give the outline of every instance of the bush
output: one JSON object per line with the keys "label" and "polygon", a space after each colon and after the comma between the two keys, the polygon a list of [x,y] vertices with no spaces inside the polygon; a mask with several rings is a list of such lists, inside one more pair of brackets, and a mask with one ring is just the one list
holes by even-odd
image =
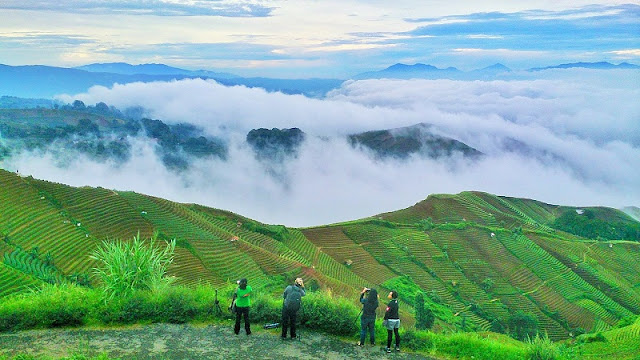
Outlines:
{"label": "bush", "polygon": [[513,315],[509,318],[508,323],[510,335],[516,339],[523,341],[532,338],[538,334],[538,322],[536,317],[532,314],[519,311]]}
{"label": "bush", "polygon": [[302,307],[299,313],[300,322],[306,327],[336,335],[351,336],[359,332],[359,323],[357,320],[359,309],[351,301],[341,297],[334,297],[330,292],[317,292],[315,293],[307,293],[302,302]]}
{"label": "bush", "polygon": [[434,340],[435,334],[424,331],[406,330],[401,336],[402,346],[413,351],[417,351],[430,352],[434,347]]}
{"label": "bush", "polygon": [[559,349],[545,334],[544,338],[537,335],[532,339],[527,341],[528,345],[528,360],[553,360],[561,358],[561,353]]}
{"label": "bush", "polygon": [[599,332],[595,334],[583,334],[577,337],[577,342],[580,343],[585,343],[602,342],[606,342],[607,340],[601,332]]}
{"label": "bush", "polygon": [[0,303],[0,331],[20,330],[43,327],[77,326],[82,324],[94,300],[90,299],[88,291],[73,285],[45,285],[40,292],[28,293],[9,298]]}

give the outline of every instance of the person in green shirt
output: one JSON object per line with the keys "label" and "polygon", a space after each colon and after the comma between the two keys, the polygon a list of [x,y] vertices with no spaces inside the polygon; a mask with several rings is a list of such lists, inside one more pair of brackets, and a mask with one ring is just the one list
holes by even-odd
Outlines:
{"label": "person in green shirt", "polygon": [[235,302],[236,310],[236,319],[234,329],[235,334],[239,335],[241,319],[244,315],[244,325],[247,336],[251,334],[249,318],[249,311],[251,303],[251,298],[252,288],[247,284],[248,282],[246,278],[242,278],[242,279],[238,281],[238,287],[234,293],[233,298]]}

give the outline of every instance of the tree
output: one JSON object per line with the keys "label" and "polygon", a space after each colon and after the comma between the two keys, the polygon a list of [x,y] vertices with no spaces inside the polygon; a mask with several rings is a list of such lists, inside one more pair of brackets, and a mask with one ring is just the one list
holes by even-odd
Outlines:
{"label": "tree", "polygon": [[522,341],[533,338],[538,332],[538,323],[537,319],[532,313],[526,313],[519,311],[510,317],[508,323],[510,334],[514,338]]}
{"label": "tree", "polygon": [[79,100],[75,100],[72,105],[73,109],[76,110],[82,110],[86,109],[86,108],[85,104],[81,101]]}
{"label": "tree", "polygon": [[424,295],[422,292],[418,292],[415,297],[416,327],[418,329],[429,329],[433,326],[435,319],[433,312],[429,306],[425,306]]}

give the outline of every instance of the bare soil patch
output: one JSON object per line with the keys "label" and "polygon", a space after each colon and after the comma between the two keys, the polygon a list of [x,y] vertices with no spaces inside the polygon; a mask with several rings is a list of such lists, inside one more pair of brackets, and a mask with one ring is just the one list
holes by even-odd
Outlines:
{"label": "bare soil patch", "polygon": [[30,354],[38,356],[63,357],[79,352],[87,355],[94,356],[105,353],[114,358],[143,360],[148,359],[320,359],[381,359],[385,358],[402,359],[435,359],[417,354],[402,352],[385,353],[379,345],[360,347],[339,339],[301,329],[300,339],[282,340],[277,330],[263,330],[254,325],[254,333],[248,336],[242,332],[236,336],[229,325],[198,325],[154,324],[126,328],[94,329],[93,328],[33,330],[14,333],[0,334],[0,354],[12,356],[18,354]]}

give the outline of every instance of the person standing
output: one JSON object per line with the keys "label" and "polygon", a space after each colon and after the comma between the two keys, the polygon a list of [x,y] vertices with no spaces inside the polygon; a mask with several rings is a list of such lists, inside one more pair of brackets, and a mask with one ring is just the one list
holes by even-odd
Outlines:
{"label": "person standing", "polygon": [[361,327],[360,340],[358,343],[359,346],[364,346],[367,331],[369,332],[371,345],[375,345],[375,330],[376,310],[379,305],[377,289],[364,288],[360,295],[360,301],[363,305],[361,320]]}
{"label": "person standing", "polygon": [[391,291],[388,295],[390,301],[387,306],[384,318],[383,325],[386,327],[388,336],[387,339],[387,345],[385,349],[387,353],[391,353],[391,347],[392,335],[395,335],[395,350],[400,351],[399,344],[400,346],[399,329],[400,322],[399,315],[399,307],[397,298],[399,294],[395,291]]}
{"label": "person standing", "polygon": [[252,288],[248,284],[247,278],[243,278],[238,281],[238,287],[234,293],[234,297],[236,312],[236,319],[234,329],[235,334],[239,335],[241,319],[244,315],[244,326],[246,334],[249,335],[251,334],[249,318],[249,311],[251,303],[251,298]]}
{"label": "person standing", "polygon": [[296,338],[296,325],[297,313],[301,306],[301,297],[306,295],[302,278],[297,278],[293,285],[287,286],[283,294],[282,326],[282,333],[281,335],[282,339],[286,339],[288,328],[290,328],[290,338]]}

